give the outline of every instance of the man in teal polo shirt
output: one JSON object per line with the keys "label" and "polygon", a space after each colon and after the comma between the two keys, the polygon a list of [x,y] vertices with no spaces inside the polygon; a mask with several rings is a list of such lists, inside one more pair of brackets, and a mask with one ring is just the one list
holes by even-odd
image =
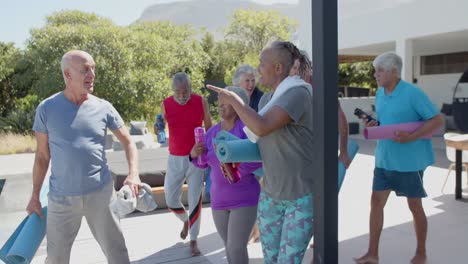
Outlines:
{"label": "man in teal polo shirt", "polygon": [[[432,132],[441,126],[443,122],[441,115],[425,93],[416,86],[401,79],[402,59],[394,53],[388,52],[380,55],[374,60],[373,65],[375,69],[375,78],[380,88],[377,91],[375,103],[377,116],[381,126],[418,121],[425,121],[424,125],[412,133],[397,131],[393,139],[378,140],[375,156],[375,164],[372,195],[371,200],[369,247],[366,254],[359,258],[355,259],[356,263],[379,263],[378,252],[379,240],[382,229],[384,216],[383,211],[390,192],[394,190],[397,196],[403,196],[407,198],[408,205],[413,217],[417,243],[416,252],[410,263],[426,263],[426,251],[427,219],[422,204],[421,198],[427,196],[423,186],[423,173],[426,167],[434,163],[434,157],[431,139],[421,139],[421,137]],[[365,122],[365,126],[369,127],[378,125],[376,121]]]}

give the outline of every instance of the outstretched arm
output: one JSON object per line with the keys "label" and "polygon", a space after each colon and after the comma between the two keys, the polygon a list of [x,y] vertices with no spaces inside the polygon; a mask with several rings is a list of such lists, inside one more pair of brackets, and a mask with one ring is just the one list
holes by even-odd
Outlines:
{"label": "outstretched arm", "polygon": [[235,111],[246,126],[254,133],[258,136],[264,136],[269,134],[279,128],[283,127],[292,121],[291,117],[289,116],[287,112],[278,106],[274,106],[268,110],[265,114],[261,116],[253,109],[243,102],[241,98],[236,94],[230,91],[211,85],[207,85],[207,88],[214,91],[218,93],[218,98],[220,102],[225,102],[233,107]]}

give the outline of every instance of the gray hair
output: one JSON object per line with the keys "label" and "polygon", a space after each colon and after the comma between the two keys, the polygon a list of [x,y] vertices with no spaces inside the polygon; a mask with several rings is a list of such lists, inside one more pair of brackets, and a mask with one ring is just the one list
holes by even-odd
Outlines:
{"label": "gray hair", "polygon": [[175,89],[176,84],[186,84],[186,86],[189,92],[191,91],[191,82],[190,78],[186,73],[182,72],[175,73],[172,79],[172,88]]}
{"label": "gray hair", "polygon": [[255,75],[256,73],[255,69],[251,66],[247,64],[246,64],[239,66],[234,73],[232,81],[234,86],[238,86],[240,85],[241,77],[245,74],[252,74],[256,77]]}
{"label": "gray hair", "polygon": [[224,88],[227,89],[225,90],[231,91],[238,95],[243,101],[244,103],[248,105],[249,103],[249,97],[247,93],[243,88],[236,86],[228,86]]}
{"label": "gray hair", "polygon": [[381,54],[374,59],[373,64],[374,68],[378,67],[382,67],[384,69],[388,71],[395,69],[399,78],[401,76],[402,64],[402,60],[400,56],[393,52],[387,52]]}

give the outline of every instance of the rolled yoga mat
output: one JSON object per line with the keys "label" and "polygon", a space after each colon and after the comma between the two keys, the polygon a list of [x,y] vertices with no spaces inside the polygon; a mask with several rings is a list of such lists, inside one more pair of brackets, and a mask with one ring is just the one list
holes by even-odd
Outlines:
{"label": "rolled yoga mat", "polygon": [[28,216],[23,220],[0,250],[0,259],[7,264],[28,264],[30,263],[46,234],[47,204],[48,185],[44,185],[41,190],[40,199],[43,206],[42,211],[43,217],[41,218],[36,214],[34,213]]}
{"label": "rolled yoga mat", "polygon": [[[359,148],[359,146],[354,140],[350,139],[349,139],[347,147],[348,153],[349,156],[351,160],[353,160]],[[340,161],[338,164],[338,191],[340,190],[344,180],[346,172],[346,169],[343,163]]]}
{"label": "rolled yoga mat", "polygon": [[260,153],[258,147],[256,143],[252,143],[249,139],[240,139],[239,140],[223,141],[217,141],[216,148],[216,154],[220,162],[226,163],[247,162],[260,162],[262,161]]}
{"label": "rolled yoga mat", "polygon": [[[261,157],[256,143],[252,143],[250,140],[246,139],[245,140],[239,139],[235,136],[225,131],[218,132],[216,139],[216,154],[221,162],[244,162],[261,161]],[[349,157],[353,160],[360,146],[353,140],[349,138],[347,148]],[[344,164],[341,162],[339,162],[338,167],[338,189],[340,190],[343,183],[346,171]],[[263,176],[263,167],[253,173],[258,176]],[[251,144],[244,143],[243,141],[246,141]],[[223,141],[227,139],[231,141]],[[230,143],[232,144],[225,144]]]}
{"label": "rolled yoga mat", "polygon": [[[215,152],[220,162],[226,163],[241,162],[262,162],[260,153],[257,144],[252,142],[247,139],[241,139],[234,135],[226,131],[222,130],[216,136],[214,142],[216,146]],[[252,173],[259,177],[263,176],[263,168],[260,168]]]}
{"label": "rolled yoga mat", "polygon": [[[396,131],[403,131],[411,133],[416,130],[424,124],[424,122],[408,122],[410,123],[405,123],[390,125],[382,126],[368,127],[364,129],[364,135],[365,139],[391,139],[395,137]],[[429,139],[432,137],[433,132],[432,132],[420,138]]]}
{"label": "rolled yoga mat", "polygon": [[225,141],[240,140],[240,138],[224,130],[220,130],[222,131],[219,131],[215,138],[218,141]]}
{"label": "rolled yoga mat", "polygon": [[216,135],[215,140],[216,150],[216,154],[219,160],[224,163],[241,162],[260,162],[262,161],[259,149],[257,144],[252,142],[247,139],[241,139],[234,135],[226,131],[222,130]]}

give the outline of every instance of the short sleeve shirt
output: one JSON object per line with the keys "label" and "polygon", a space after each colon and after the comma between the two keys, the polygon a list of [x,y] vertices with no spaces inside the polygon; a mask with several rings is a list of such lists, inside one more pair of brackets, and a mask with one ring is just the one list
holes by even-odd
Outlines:
{"label": "short sleeve shirt", "polygon": [[124,123],[118,112],[109,102],[91,95],[82,105],[75,105],[64,96],[62,91],[41,102],[37,108],[33,127],[34,131],[47,134],[51,158],[50,193],[56,195],[83,195],[99,189],[111,180],[110,172],[107,163],[105,152],[107,129],[115,130],[121,127]]}
{"label": "short sleeve shirt", "polygon": [[[439,114],[438,110],[424,92],[419,88],[414,85],[402,80],[400,81],[392,92],[387,95],[384,88],[379,88],[376,94],[376,99],[375,103],[377,118],[381,126],[410,122],[423,121],[429,120]],[[376,167],[394,171],[409,172],[423,170],[428,166],[434,163],[434,156],[431,139],[418,139],[414,141],[401,144],[388,139],[386,140],[378,140],[375,156],[375,163]]]}
{"label": "short sleeve shirt", "polygon": [[[287,113],[293,121],[283,127],[276,130],[267,135],[260,138],[258,142],[263,161],[264,174],[263,191],[269,196],[275,199],[288,200],[295,200],[312,193],[314,176],[313,176],[316,166],[316,160],[314,150],[314,143],[312,97],[311,92],[306,87],[299,86],[290,89],[281,95],[272,107],[279,107]],[[271,99],[271,92],[263,96],[259,105],[259,110]]]}

